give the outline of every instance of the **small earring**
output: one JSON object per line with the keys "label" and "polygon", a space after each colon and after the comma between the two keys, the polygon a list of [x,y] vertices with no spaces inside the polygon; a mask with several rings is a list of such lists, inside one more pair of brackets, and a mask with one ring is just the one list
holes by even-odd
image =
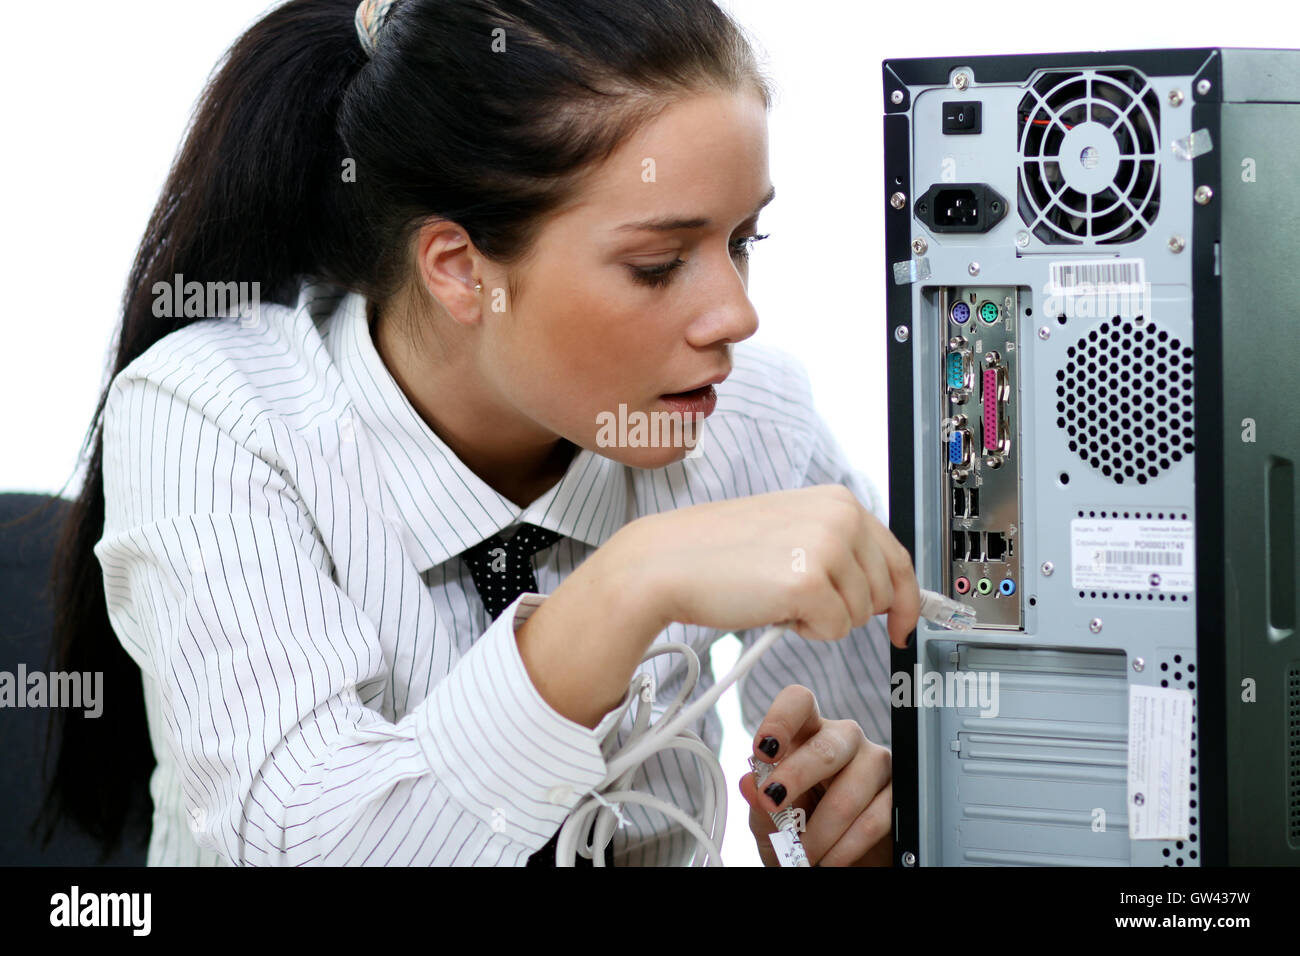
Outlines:
{"label": "small earring", "polygon": [[481,293],[483,287],[481,283],[476,283],[475,289],[476,293]]}

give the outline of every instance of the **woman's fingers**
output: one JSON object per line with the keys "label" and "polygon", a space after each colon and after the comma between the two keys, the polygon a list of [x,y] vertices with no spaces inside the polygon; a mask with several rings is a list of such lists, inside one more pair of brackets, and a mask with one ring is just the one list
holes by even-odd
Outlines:
{"label": "woman's fingers", "polygon": [[[884,820],[866,814],[884,791],[892,794],[891,751],[864,739],[849,764],[831,781],[807,824],[807,828],[801,838],[811,863],[826,865],[843,865],[840,861],[852,863],[878,841],[889,826],[892,809],[892,799],[884,804]],[[862,841],[871,839],[856,855],[848,856]]]}
{"label": "woman's fingers", "polygon": [[887,628],[891,644],[901,648],[906,647],[908,635],[915,629],[919,618],[921,600],[920,591],[911,556],[893,534],[875,516],[868,513],[868,520],[872,525],[874,539],[880,548],[884,566],[883,571],[890,578],[890,602],[888,606]]}
{"label": "woman's fingers", "polygon": [[820,725],[820,716],[815,695],[809,688],[794,683],[782,689],[773,701],[763,719],[753,742],[755,759],[769,763],[777,762],[796,749],[800,742],[816,732]]}
{"label": "woman's fingers", "polygon": [[831,779],[852,761],[865,738],[856,722],[850,720],[834,721],[822,720],[818,730],[782,758],[763,786],[764,808],[770,812],[776,812],[789,804],[790,800],[804,794],[817,784]]}
{"label": "woman's fingers", "polygon": [[890,865],[893,847],[888,842],[892,827],[892,779],[875,797],[839,838],[833,846],[823,854],[814,857],[806,836],[803,841],[812,864],[817,866]]}

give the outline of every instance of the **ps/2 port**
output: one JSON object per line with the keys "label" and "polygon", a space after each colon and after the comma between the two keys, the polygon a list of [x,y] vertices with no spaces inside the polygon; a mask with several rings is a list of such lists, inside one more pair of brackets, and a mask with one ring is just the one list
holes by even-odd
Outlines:
{"label": "ps/2 port", "polygon": [[998,306],[990,301],[986,300],[980,304],[978,312],[980,319],[987,324],[995,323],[999,317],[1000,313]]}
{"label": "ps/2 port", "polygon": [[965,302],[959,300],[953,304],[950,310],[950,318],[955,324],[962,325],[969,321],[971,314],[970,306]]}

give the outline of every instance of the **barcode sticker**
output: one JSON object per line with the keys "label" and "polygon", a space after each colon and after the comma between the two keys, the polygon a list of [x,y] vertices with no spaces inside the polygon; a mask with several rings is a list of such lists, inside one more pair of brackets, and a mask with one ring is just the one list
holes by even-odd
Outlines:
{"label": "barcode sticker", "polygon": [[1071,519],[1072,586],[1077,589],[1097,589],[1146,592],[1190,592],[1194,590],[1195,551],[1194,523],[1189,520],[1130,518],[1086,518]]}
{"label": "barcode sticker", "polygon": [[1128,759],[1128,814],[1130,839],[1155,840],[1188,840],[1190,825],[1190,786],[1192,695],[1188,690],[1130,684]]}
{"label": "barcode sticker", "polygon": [[1145,283],[1144,259],[1114,259],[1112,260],[1055,262],[1050,264],[1052,295],[1088,294],[1103,292],[1141,292]]}
{"label": "barcode sticker", "polygon": [[1093,318],[1103,316],[1119,316],[1130,318],[1151,312],[1150,289],[1146,281],[1144,259],[1108,259],[1092,261],[1061,261],[1050,263],[1050,277],[1043,310],[1049,315],[1064,315],[1068,317]]}

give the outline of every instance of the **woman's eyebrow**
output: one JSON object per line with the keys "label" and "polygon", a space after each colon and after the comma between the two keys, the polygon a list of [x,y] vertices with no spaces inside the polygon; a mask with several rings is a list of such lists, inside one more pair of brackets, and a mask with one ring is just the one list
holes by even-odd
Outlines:
{"label": "woman's eyebrow", "polygon": [[[625,224],[616,228],[613,232],[638,231],[643,230],[664,232],[668,231],[689,230],[707,228],[712,222],[709,218],[663,217]],[[775,198],[776,190],[773,186],[766,195],[758,204],[749,218],[757,216],[759,212]]]}

